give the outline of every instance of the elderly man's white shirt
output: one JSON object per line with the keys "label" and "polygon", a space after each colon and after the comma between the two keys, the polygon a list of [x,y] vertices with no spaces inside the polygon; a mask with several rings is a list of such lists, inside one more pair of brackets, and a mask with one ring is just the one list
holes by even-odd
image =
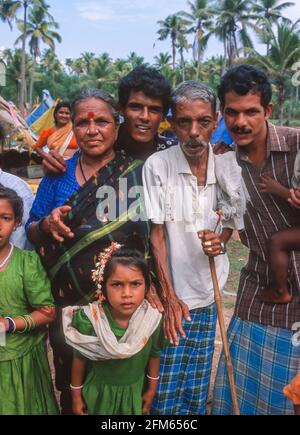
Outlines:
{"label": "elderly man's white shirt", "polygon": [[[193,174],[183,152],[178,145],[154,154],[146,161],[143,171],[144,194],[148,218],[155,224],[164,224],[167,244],[169,272],[173,282],[174,289],[178,297],[186,303],[190,309],[208,306],[214,301],[213,288],[208,258],[203,252],[201,242],[197,235],[197,231],[207,229],[214,229],[216,220],[217,198],[216,194],[217,186],[215,171],[215,164],[213,152],[210,145],[209,151],[207,177],[206,185],[202,188],[198,187],[197,179]],[[227,255],[221,255],[215,258],[216,267],[220,288],[224,286],[228,277],[229,269],[229,263]],[[223,226],[232,227],[232,222],[223,222]]]}

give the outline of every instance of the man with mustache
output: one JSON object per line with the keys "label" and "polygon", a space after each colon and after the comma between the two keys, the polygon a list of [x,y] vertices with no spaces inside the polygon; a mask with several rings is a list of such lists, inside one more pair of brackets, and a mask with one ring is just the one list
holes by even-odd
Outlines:
{"label": "man with mustache", "polygon": [[[271,85],[266,75],[251,65],[240,65],[228,71],[222,79],[219,89],[219,97],[225,122],[233,138],[236,148],[237,160],[242,170],[243,181],[247,189],[248,199],[245,217],[245,229],[240,234],[242,243],[249,248],[249,260],[241,272],[234,315],[228,330],[228,337],[240,410],[241,414],[254,415],[293,414],[293,406],[284,396],[283,387],[292,380],[300,370],[300,347],[295,340],[298,323],[300,319],[300,251],[291,252],[289,270],[289,288],[293,298],[288,304],[266,303],[262,300],[262,290],[271,284],[273,277],[268,263],[271,237],[279,231],[285,230],[299,224],[299,211],[292,207],[293,195],[289,201],[279,197],[270,189],[269,182],[273,179],[290,190],[295,159],[300,143],[300,130],[284,127],[277,127],[268,122],[272,111],[271,99],[272,95]],[[213,414],[232,414],[233,410],[224,358],[221,357],[215,384],[213,410]]]}
{"label": "man with mustache", "polygon": [[[218,187],[216,176],[215,158],[209,141],[217,122],[216,109],[216,96],[207,86],[195,81],[188,81],[177,88],[172,96],[173,128],[179,140],[179,145],[151,156],[144,165],[143,180],[148,217],[152,222],[152,227],[150,240],[158,277],[161,287],[161,299],[165,310],[164,327],[166,337],[170,343],[163,353],[161,360],[160,378],[156,398],[153,403],[152,413],[162,415],[205,414],[214,345],[216,318],[213,289],[207,255],[216,256],[216,266],[220,287],[224,286],[228,276],[229,266],[227,255],[218,255],[225,252],[225,245],[231,235],[233,226],[229,220],[224,222],[223,230],[217,231]],[[198,238],[202,238],[203,246]],[[236,166],[234,153],[232,153]]]}

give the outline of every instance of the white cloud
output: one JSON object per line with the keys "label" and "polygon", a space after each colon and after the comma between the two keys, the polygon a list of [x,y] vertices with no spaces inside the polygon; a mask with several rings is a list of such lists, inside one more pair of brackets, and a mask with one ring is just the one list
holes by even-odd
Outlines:
{"label": "white cloud", "polygon": [[114,11],[111,7],[99,4],[95,2],[87,2],[89,3],[82,4],[77,6],[77,9],[81,17],[89,21],[108,21],[114,18]]}
{"label": "white cloud", "polygon": [[172,10],[170,10],[170,4],[168,0],[161,0],[159,10],[153,7],[153,0],[92,0],[90,1],[85,1],[77,4],[76,8],[82,18],[87,20],[96,22],[99,21],[119,21],[123,20],[130,21],[142,20],[147,21],[155,19],[159,15],[160,18],[175,12],[182,8],[182,0],[173,0],[172,5]]}

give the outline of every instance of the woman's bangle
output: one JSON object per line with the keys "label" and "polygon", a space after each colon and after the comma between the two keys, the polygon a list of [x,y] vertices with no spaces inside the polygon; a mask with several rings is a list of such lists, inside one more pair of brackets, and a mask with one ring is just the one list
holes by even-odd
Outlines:
{"label": "woman's bangle", "polygon": [[73,386],[71,383],[70,385],[70,389],[72,390],[76,390],[74,391],[79,390],[81,390],[83,387],[83,385],[79,386]]}
{"label": "woman's bangle", "polygon": [[42,233],[43,235],[44,230],[43,232],[42,226],[47,217],[47,216],[43,217],[38,221],[36,228],[38,234],[40,237]]}
{"label": "woman's bangle", "polygon": [[10,333],[14,333],[16,330],[16,325],[14,320],[12,319],[14,318],[9,317],[5,317],[5,318],[8,322],[8,328],[7,332]]}
{"label": "woman's bangle", "polygon": [[155,380],[159,380],[160,378],[160,376],[156,377],[152,377],[148,374],[146,375],[148,379]]}

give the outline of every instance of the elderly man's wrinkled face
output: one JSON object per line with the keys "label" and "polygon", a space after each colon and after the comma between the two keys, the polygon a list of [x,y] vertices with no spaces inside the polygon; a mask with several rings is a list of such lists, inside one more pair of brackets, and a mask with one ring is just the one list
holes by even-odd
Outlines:
{"label": "elderly man's wrinkled face", "polygon": [[174,130],[178,137],[182,150],[187,157],[194,159],[194,158],[199,159],[206,151],[213,131],[216,127],[217,119],[217,115],[213,113],[212,103],[208,102],[198,99],[200,100],[188,100],[181,102],[176,105],[176,109],[173,120],[173,124]]}

